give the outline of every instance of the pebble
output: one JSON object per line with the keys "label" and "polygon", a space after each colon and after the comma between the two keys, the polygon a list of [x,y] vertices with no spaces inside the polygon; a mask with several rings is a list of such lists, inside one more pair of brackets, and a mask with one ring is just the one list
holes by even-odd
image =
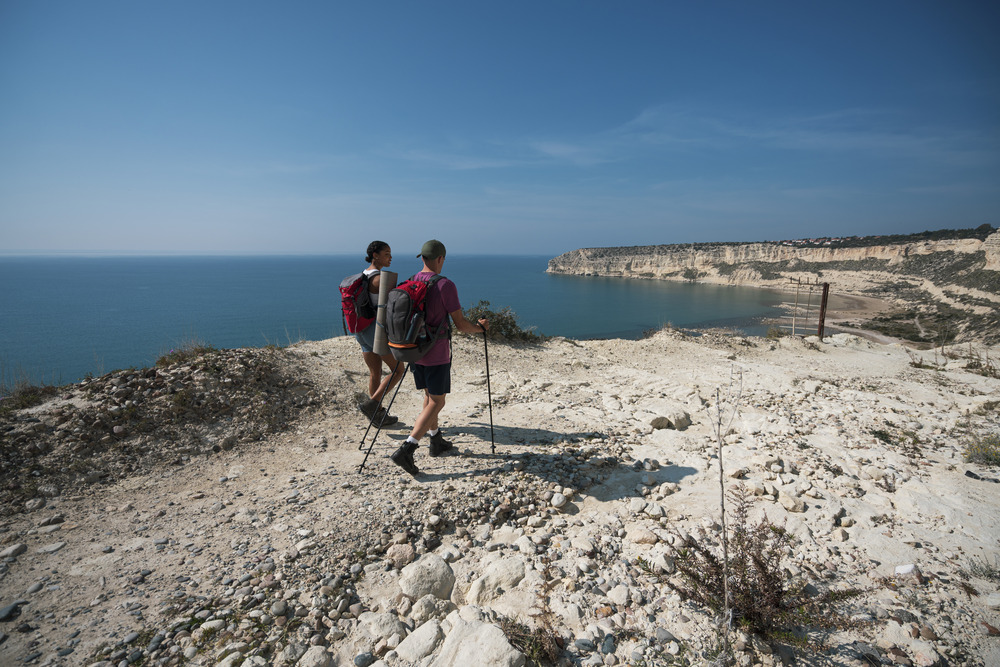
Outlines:
{"label": "pebble", "polygon": [[17,617],[20,612],[20,607],[29,603],[25,600],[19,600],[11,604],[0,608],[0,622],[4,622],[9,621]]}
{"label": "pebble", "polygon": [[0,551],[0,558],[14,558],[26,552],[28,547],[23,543],[19,543],[10,546]]}

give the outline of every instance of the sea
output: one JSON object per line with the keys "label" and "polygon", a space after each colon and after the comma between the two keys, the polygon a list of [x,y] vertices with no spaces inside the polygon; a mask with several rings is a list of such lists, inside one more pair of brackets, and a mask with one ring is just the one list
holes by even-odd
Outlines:
{"label": "sea", "polygon": [[[223,348],[288,344],[344,336],[338,286],[344,277],[367,267],[358,255],[319,256],[0,256],[0,386],[21,382],[62,385],[123,368],[152,366],[158,357],[185,345],[200,344]],[[548,256],[448,256],[442,273],[456,282],[463,308],[488,300],[492,310],[510,307],[521,326],[546,335],[581,339],[614,338],[640,339],[644,332],[666,325],[695,330],[724,327],[759,336],[768,328],[761,320],[777,315],[782,295],[771,290],[661,281],[546,274]],[[422,268],[418,259],[396,257],[391,268],[403,280]]]}

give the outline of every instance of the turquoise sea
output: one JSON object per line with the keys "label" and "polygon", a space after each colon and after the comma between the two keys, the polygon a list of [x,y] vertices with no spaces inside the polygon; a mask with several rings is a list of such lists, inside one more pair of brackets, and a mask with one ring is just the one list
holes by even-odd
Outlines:
{"label": "turquoise sea", "polygon": [[[152,365],[161,354],[194,341],[222,348],[278,344],[343,335],[337,286],[343,277],[366,267],[361,255],[339,256],[142,257],[0,256],[0,381],[23,379],[60,385],[120,368]],[[545,273],[549,256],[454,256],[447,258],[443,273],[456,282],[463,308],[487,299],[494,310],[510,305],[521,324],[544,334],[580,338],[639,338],[643,331],[669,322],[684,329],[726,325],[760,335],[762,317],[776,314],[781,295],[767,290],[655,281],[550,275]],[[421,268],[418,259],[396,257],[391,268],[403,279]]]}

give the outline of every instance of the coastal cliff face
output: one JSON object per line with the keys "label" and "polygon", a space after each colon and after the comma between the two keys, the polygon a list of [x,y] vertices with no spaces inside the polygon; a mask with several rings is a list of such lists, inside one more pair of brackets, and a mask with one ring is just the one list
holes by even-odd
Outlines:
{"label": "coastal cliff face", "polygon": [[860,294],[887,299],[916,319],[921,312],[956,323],[955,329],[998,337],[988,331],[991,322],[1000,325],[1000,232],[995,232],[984,240],[971,238],[853,247],[804,247],[783,243],[757,243],[735,244],[711,243],[577,249],[550,260],[547,271],[560,274],[688,281],[782,289],[796,280],[808,282],[829,282],[833,291],[846,294]]}
{"label": "coastal cliff face", "polygon": [[1000,271],[1000,231],[988,237],[984,242],[983,247],[985,254],[985,269],[995,271]]}
{"label": "coastal cliff face", "polygon": [[[995,271],[1000,270],[1000,231],[983,241],[972,239],[950,240],[909,244],[844,248],[810,247],[803,248],[772,243],[722,244],[689,244],[578,249],[556,257],[549,262],[548,271],[553,273],[644,278],[685,279],[690,269],[707,273],[699,279],[734,284],[788,282],[780,277],[748,272],[717,271],[720,266],[761,263],[789,263],[793,269],[797,263],[809,264],[882,260],[890,266],[903,264],[909,258],[947,252],[966,254],[984,253],[984,267]],[[710,280],[713,275],[723,278],[719,281]]]}

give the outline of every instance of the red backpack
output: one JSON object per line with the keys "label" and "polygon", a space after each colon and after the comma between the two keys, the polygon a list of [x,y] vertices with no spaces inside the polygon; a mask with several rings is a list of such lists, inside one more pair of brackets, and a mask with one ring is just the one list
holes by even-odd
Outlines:
{"label": "red backpack", "polygon": [[376,307],[372,302],[369,290],[370,277],[363,272],[346,277],[339,286],[341,296],[343,317],[346,330],[353,334],[364,330],[374,321],[376,314]]}

